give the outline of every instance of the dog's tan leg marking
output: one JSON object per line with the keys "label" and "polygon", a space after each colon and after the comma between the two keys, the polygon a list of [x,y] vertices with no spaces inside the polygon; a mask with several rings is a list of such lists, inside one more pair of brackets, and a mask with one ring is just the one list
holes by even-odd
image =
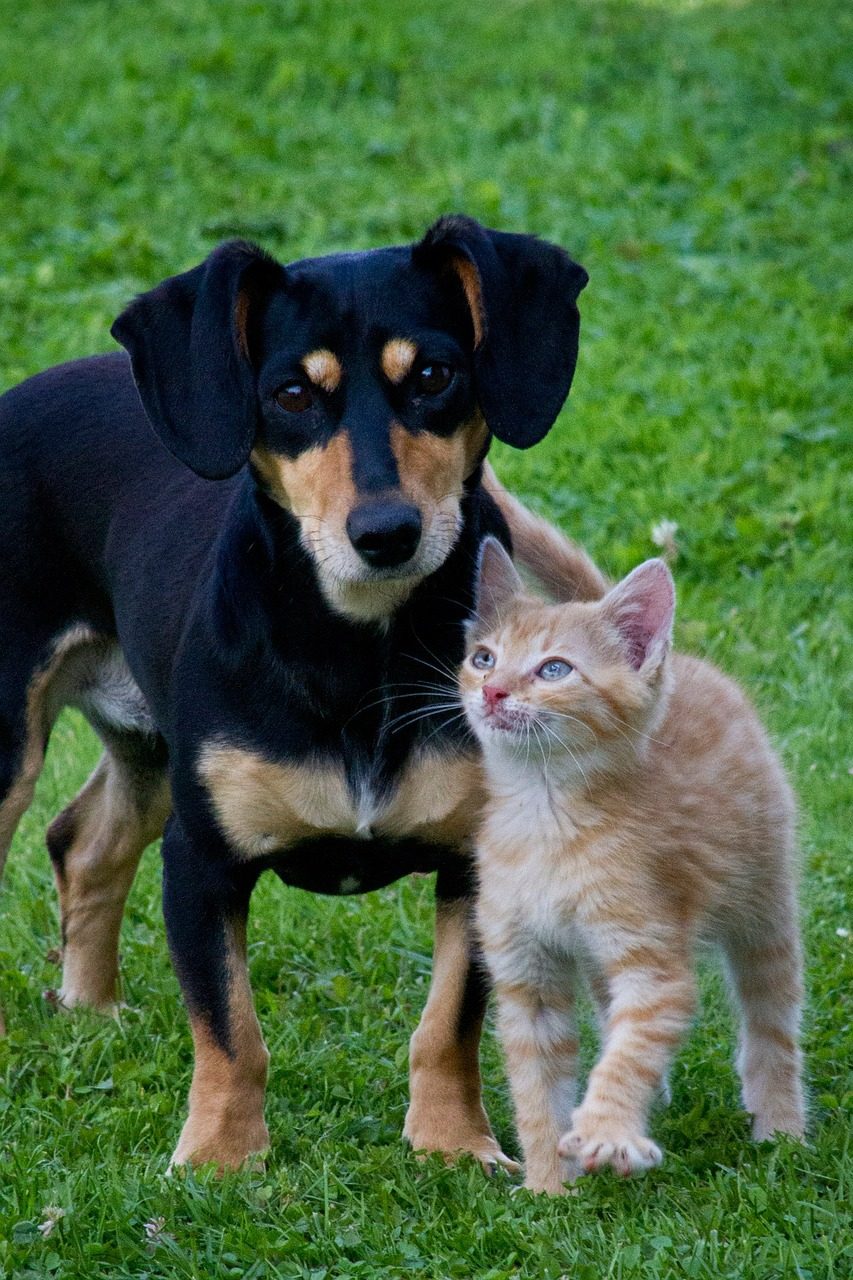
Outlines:
{"label": "dog's tan leg marking", "polygon": [[503,1154],[495,1139],[482,1103],[478,1051],[483,1014],[480,1003],[468,1018],[465,1009],[466,984],[469,979],[473,946],[471,906],[463,900],[437,901],[432,983],[426,1006],[410,1045],[410,1102],[403,1134],[417,1152],[440,1152],[449,1157],[470,1152],[490,1172],[498,1163],[515,1172],[519,1166]]}
{"label": "dog's tan leg marking", "polygon": [[[94,633],[85,625],[73,627],[55,640],[45,664],[35,672],[27,690],[26,701],[24,743],[17,776],[0,804],[0,877],[4,869],[6,858],[20,820],[32,802],[37,782],[43,767],[48,737],[64,700],[61,686],[61,677],[67,661],[86,649],[94,638]],[[0,1013],[0,1035],[5,1034],[5,1024]]]}
{"label": "dog's tan leg marking", "polygon": [[66,660],[75,650],[90,643],[93,634],[87,627],[74,627],[56,641],[47,662],[34,675],[27,689],[24,744],[17,777],[0,805],[0,876],[4,868],[6,857],[18,824],[32,801],[36,785],[44,763],[46,743],[61,705],[55,694],[55,684]]}
{"label": "dog's tan leg marking", "polygon": [[270,1143],[264,1116],[264,1099],[269,1057],[255,1011],[246,963],[245,922],[238,921],[227,928],[228,1006],[229,1048],[222,1047],[203,1018],[190,1014],[195,1053],[195,1064],[189,1098],[189,1112],[170,1165],[215,1163],[220,1170],[239,1168],[249,1157],[264,1152]]}
{"label": "dog's tan leg marking", "polygon": [[0,805],[0,876],[3,872],[7,855],[19,822],[31,803],[44,761],[44,732],[29,723],[33,717],[28,717],[28,732],[17,777]]}
{"label": "dog's tan leg marking", "polygon": [[60,901],[63,939],[63,976],[59,999],[63,1008],[87,1005],[108,1012],[114,1010],[117,997],[119,931],[125,903],[143,850],[161,835],[171,807],[170,787],[162,770],[138,769],[108,749],[79,795],[50,825],[46,838],[52,854]]}
{"label": "dog's tan leg marking", "polygon": [[[42,700],[36,682],[31,688],[28,700],[27,735],[17,776],[0,804],[0,878],[4,870],[6,858],[19,822],[31,803],[44,760],[44,745],[50,725],[42,723],[43,713]],[[0,1008],[0,1037],[6,1034],[5,1020]]]}

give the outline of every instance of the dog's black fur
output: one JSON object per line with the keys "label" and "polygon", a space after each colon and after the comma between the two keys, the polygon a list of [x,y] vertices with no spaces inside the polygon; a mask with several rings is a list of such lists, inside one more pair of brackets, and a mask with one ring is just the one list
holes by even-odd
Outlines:
{"label": "dog's black fur", "polygon": [[[479,544],[489,532],[509,541],[502,516],[480,483],[490,435],[523,449],[548,431],[570,387],[577,352],[577,297],[587,275],[558,249],[530,237],[488,231],[466,218],[445,218],[418,245],[302,261],[285,268],[249,244],[223,244],[203,264],[136,299],[112,329],[127,350],[61,366],[28,380],[0,399],[0,815],[5,795],[9,840],[58,706],[69,702],[84,708],[138,804],[167,763],[173,806],[163,841],[165,911],[170,948],[191,1013],[230,1061],[239,1058],[231,996],[233,924],[243,920],[260,871],[271,868],[288,884],[326,893],[372,890],[412,871],[439,871],[438,895],[453,902],[470,894],[465,852],[424,830],[383,835],[322,830],[280,848],[236,849],[198,767],[205,745],[239,750],[278,764],[341,771],[354,803],[368,791],[375,813],[394,793],[405,767],[423,751],[470,752],[461,721],[445,710],[423,715],[461,658]],[[430,514],[407,487],[406,450],[431,435],[448,446],[486,420],[460,488],[458,531],[435,533],[440,561],[419,572]],[[321,464],[314,485],[342,485],[350,542],[320,530],[333,559],[351,557],[327,578],[311,512],[294,514],[288,490],[270,475],[294,475],[310,449]],[[66,860],[81,826],[73,806],[54,825],[49,842],[61,888],[73,873]],[[410,368],[391,380],[380,362],[394,340],[405,340],[416,353]],[[335,356],[325,390],[307,378],[301,360],[317,350]],[[462,985],[461,1022],[483,1005],[471,970]],[[235,1161],[216,1140],[184,1154]],[[56,647],[68,635],[81,675]],[[350,577],[361,604],[349,609]]]}

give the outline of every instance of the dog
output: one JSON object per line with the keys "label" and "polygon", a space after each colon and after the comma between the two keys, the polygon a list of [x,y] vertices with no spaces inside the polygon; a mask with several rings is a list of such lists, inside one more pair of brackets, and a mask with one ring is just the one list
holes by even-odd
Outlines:
{"label": "dog", "polygon": [[510,546],[507,523],[481,481],[491,437],[527,449],[548,432],[568,395],[577,359],[579,295],[588,274],[559,248],[530,236],[492,231],[463,216],[445,216],[418,243],[281,264],[253,245],[234,241],[130,303],[111,330],[125,350],[68,363],[33,377],[0,398],[0,866],[33,793],[53,723],[64,705],[80,708],[103,742],[103,757],[86,785],[46,832],[61,906],[63,953],[60,1005],[112,1009],[117,997],[117,942],[124,903],[143,849],[162,834],[164,910],[170,952],[189,1014],[196,1056],[187,1116],[172,1161],[236,1167],[269,1144],[263,1109],[268,1057],[254,1008],[245,958],[249,897],[261,873],[271,869],[288,885],[326,894],[364,893],[414,872],[437,872],[434,970],[427,1005],[411,1042],[406,1138],[417,1151],[470,1152],[486,1166],[507,1165],[481,1104],[478,1045],[487,992],[472,929],[470,847],[482,790],[475,744],[428,687],[461,662],[480,542],[491,533]]}

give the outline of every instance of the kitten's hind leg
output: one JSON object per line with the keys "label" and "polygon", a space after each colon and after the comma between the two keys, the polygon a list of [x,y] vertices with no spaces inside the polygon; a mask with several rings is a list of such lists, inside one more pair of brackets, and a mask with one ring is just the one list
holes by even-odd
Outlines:
{"label": "kitten's hind leg", "polygon": [[526,1189],[560,1195],[572,1171],[557,1151],[558,1140],[568,1123],[575,1100],[578,1043],[574,1013],[574,976],[569,970],[565,982],[554,988],[535,988],[524,983],[497,983],[496,990],[498,1005],[498,1030],[504,1051],[515,1110],[516,1124],[524,1155]]}
{"label": "kitten's hind leg", "polygon": [[802,1055],[799,1042],[800,1017],[803,992],[801,951],[792,908],[790,931],[758,944],[730,939],[725,946],[730,978],[740,1006],[741,1028],[737,1065],[741,1080],[744,1106],[753,1116],[753,1138],[762,1142],[779,1132],[802,1138],[805,1130],[805,1107],[802,1080]]}

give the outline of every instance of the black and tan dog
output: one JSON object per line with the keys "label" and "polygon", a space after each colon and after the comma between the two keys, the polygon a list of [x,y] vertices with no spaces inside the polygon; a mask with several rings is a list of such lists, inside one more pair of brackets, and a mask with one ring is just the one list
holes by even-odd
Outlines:
{"label": "black and tan dog", "polygon": [[481,1105],[477,1050],[485,997],[470,931],[468,846],[478,807],[479,773],[473,745],[450,712],[433,711],[430,684],[460,661],[479,543],[490,532],[507,539],[506,525],[481,481],[491,435],[524,449],[545,436],[568,393],[575,365],[579,322],[575,299],[588,278],[560,249],[530,237],[492,232],[463,217],[442,218],[417,245],[279,264],[251,245],[226,243],[199,266],[138,298],[113,326],[124,352],[82,360],[36,376],[0,399],[0,858],[31,799],[53,722],[63,705],[80,707],[104,742],[104,757],[82,791],[49,828],[48,840],[62,904],[64,1005],[111,1006],[116,999],[117,943],[123,906],[141,853],[164,830],[164,904],[169,945],[189,1010],[196,1051],[189,1114],[173,1159],[233,1166],[267,1145],[264,1093],[268,1057],[254,1011],[246,964],[246,921],[251,889],[266,868],[290,885],[331,894],[364,893],[414,871],[438,872],[434,982],[411,1048],[411,1098],[405,1132],[415,1149],[471,1152],[485,1163],[504,1161]]}

